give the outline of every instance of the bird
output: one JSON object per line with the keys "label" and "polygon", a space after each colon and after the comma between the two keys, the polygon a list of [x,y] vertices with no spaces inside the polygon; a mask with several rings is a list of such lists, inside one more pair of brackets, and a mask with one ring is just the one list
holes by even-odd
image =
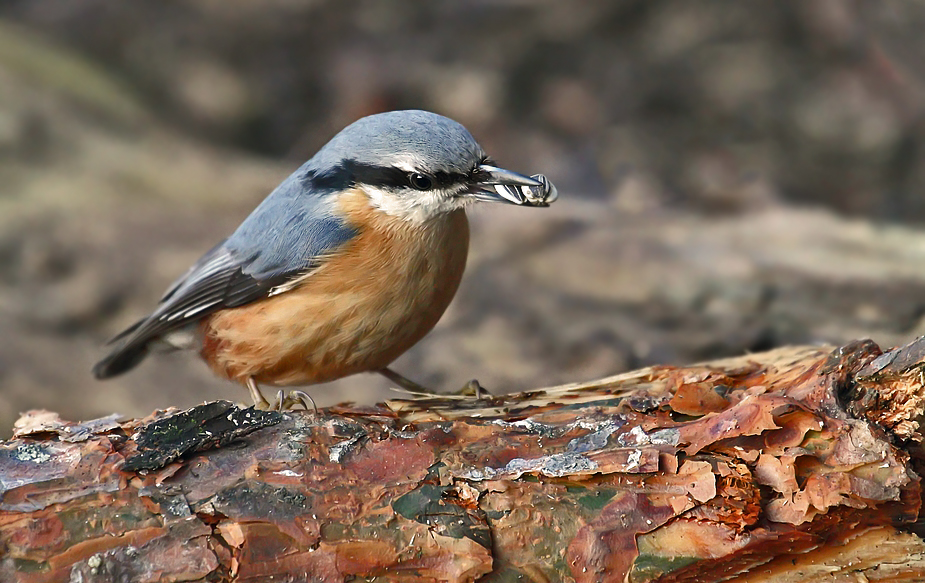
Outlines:
{"label": "bird", "polygon": [[[153,351],[195,350],[217,376],[246,386],[256,408],[271,408],[259,386],[292,387],[322,383],[362,372],[378,372],[407,389],[421,387],[388,366],[430,331],[448,307],[461,282],[470,243],[466,209],[477,202],[498,202],[529,207],[546,207],[557,199],[557,188],[542,174],[527,176],[498,167],[463,125],[439,114],[420,110],[399,110],[362,117],[336,134],[312,157],[275,188],[231,235],[208,251],[168,288],[152,312],[109,340],[110,352],[91,369],[98,380],[128,372]],[[284,399],[280,390],[275,407],[291,406],[295,399]]]}

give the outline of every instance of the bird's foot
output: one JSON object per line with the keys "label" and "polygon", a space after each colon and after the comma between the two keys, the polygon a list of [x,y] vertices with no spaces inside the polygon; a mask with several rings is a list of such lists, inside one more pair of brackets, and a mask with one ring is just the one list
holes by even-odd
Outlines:
{"label": "bird's foot", "polygon": [[293,390],[284,395],[284,390],[278,390],[276,401],[273,406],[273,409],[281,412],[295,409],[299,404],[306,411],[310,410],[309,403],[314,414],[318,416],[318,409],[312,397],[306,392],[299,390]]}
{"label": "bird's foot", "polygon": [[481,385],[477,379],[471,379],[456,393],[460,395],[472,397],[478,401],[493,395]]}

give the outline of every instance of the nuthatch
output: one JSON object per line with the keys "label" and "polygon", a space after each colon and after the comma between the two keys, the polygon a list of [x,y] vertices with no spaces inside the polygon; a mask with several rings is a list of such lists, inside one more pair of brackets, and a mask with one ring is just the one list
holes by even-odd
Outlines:
{"label": "nuthatch", "polygon": [[542,174],[529,177],[496,167],[465,127],[449,118],[423,111],[395,111],[362,118],[341,131],[295,172],[281,183],[229,237],[208,252],[169,288],[154,311],[112,339],[116,347],[92,369],[99,380],[120,374],[136,366],[152,349],[196,349],[217,375],[246,385],[257,406],[268,407],[257,383],[286,386],[320,383],[362,372],[379,372],[393,380],[411,382],[386,367],[434,327],[458,289],[468,253],[469,229],[464,208],[477,201],[499,201],[524,206],[547,206],[558,197],[555,188]]}

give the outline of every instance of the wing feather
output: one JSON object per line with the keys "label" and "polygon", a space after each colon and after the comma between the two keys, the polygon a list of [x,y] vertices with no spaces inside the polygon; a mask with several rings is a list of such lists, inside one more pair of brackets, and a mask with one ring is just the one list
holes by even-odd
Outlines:
{"label": "wing feather", "polygon": [[156,309],[147,317],[137,322],[110,341],[115,346],[111,353],[94,367],[94,373],[99,379],[113,376],[129,369],[142,360],[147,352],[148,343],[174,330],[183,328],[219,310],[243,305],[274,295],[287,284],[304,277],[328,258],[333,250],[349,241],[357,232],[333,212],[333,196],[308,189],[300,170],[293,174],[265,199],[231,236],[208,252],[167,289]]}

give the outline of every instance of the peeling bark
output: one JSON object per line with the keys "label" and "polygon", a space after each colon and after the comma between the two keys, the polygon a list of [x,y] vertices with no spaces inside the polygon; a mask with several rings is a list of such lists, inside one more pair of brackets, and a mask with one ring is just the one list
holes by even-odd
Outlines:
{"label": "peeling bark", "polygon": [[920,536],[922,439],[919,424],[924,408],[925,339],[885,353],[869,340],[839,348],[797,347],[687,367],[654,367],[593,382],[480,399],[460,396],[394,401],[374,407],[338,406],[313,414],[260,412],[219,402],[123,422],[114,416],[85,423],[67,423],[51,412],[30,412],[18,421],[14,438],[0,445],[0,580],[21,582],[276,581],[449,581],[702,582],[925,581],[925,544]]}

